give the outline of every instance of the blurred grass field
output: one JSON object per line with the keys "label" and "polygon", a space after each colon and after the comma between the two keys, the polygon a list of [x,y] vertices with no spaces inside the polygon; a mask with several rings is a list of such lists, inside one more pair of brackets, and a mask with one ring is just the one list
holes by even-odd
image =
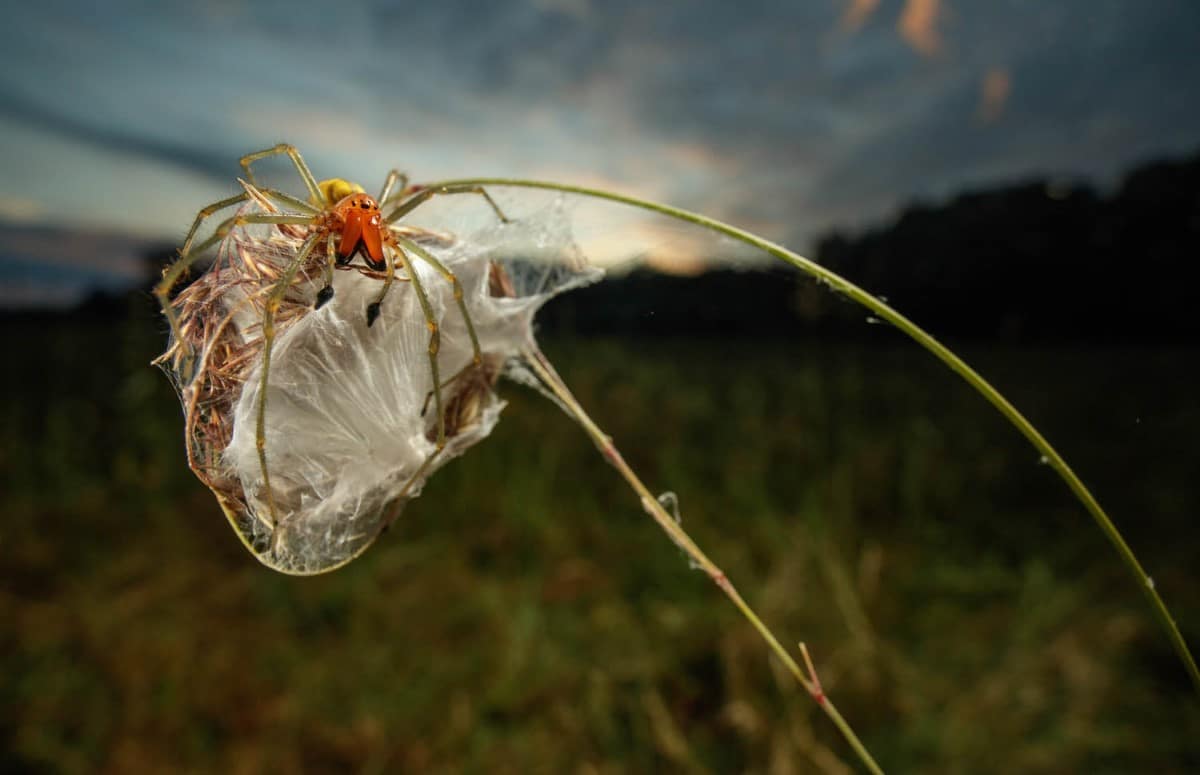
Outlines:
{"label": "blurred grass field", "polygon": [[[2,477],[0,769],[38,772],[647,772],[846,772],[849,754],[832,726],[767,653],[752,630],[649,520],[578,429],[550,403],[522,387],[501,385],[510,404],[494,436],[443,471],[376,546],[344,570],[308,580],[277,576],[244,552],[213,500],[185,466],[179,407],[163,376],[146,365],[163,341],[141,307],[129,322],[5,322],[10,378],[2,382]],[[1136,587],[1082,509],[1021,438],[951,374],[913,346],[727,341],[562,339],[542,343],[569,385],[651,487],[679,494],[683,523],[785,642],[807,641],[827,690],[885,768],[897,772],[1195,772],[1200,766],[1200,705]],[[1200,430],[1196,351],[1047,348],[1026,351],[968,348],[962,352],[1055,441],[1123,527],[1194,647],[1200,642],[1195,438]]]}

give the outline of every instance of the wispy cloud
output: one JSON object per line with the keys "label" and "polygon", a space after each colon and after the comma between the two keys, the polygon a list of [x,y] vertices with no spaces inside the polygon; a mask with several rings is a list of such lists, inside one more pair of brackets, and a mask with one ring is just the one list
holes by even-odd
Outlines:
{"label": "wispy cloud", "polygon": [[856,31],[863,26],[879,6],[879,0],[850,0],[841,19],[841,26],[850,31]]}
{"label": "wispy cloud", "polygon": [[907,0],[904,9],[898,21],[897,28],[902,37],[916,50],[926,56],[936,55],[941,49],[942,42],[938,27],[942,10],[940,0]]}
{"label": "wispy cloud", "polygon": [[1012,79],[1008,70],[1000,67],[993,67],[986,72],[981,80],[979,94],[979,102],[975,114],[978,121],[985,124],[994,123],[1003,113],[1012,91]]}

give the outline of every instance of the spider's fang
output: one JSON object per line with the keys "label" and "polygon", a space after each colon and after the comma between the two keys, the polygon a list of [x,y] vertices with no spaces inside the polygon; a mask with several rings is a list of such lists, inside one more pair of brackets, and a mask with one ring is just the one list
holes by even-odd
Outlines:
{"label": "spider's fang", "polygon": [[377,318],[380,312],[380,302],[375,302],[367,306],[367,321],[368,327],[371,327]]}
{"label": "spider's fang", "polygon": [[334,290],[331,285],[327,285],[318,292],[316,298],[314,305],[314,309],[319,309],[331,299],[334,294]]}

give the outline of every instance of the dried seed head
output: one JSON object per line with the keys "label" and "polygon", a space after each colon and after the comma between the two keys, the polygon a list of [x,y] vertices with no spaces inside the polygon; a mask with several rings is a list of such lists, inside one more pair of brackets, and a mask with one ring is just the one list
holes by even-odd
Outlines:
{"label": "dried seed head", "polygon": [[[259,455],[258,403],[263,362],[263,312],[267,299],[308,236],[306,229],[253,226],[232,230],[209,269],[174,299],[183,339],[170,345],[159,361],[175,383],[184,406],[189,464],[213,492],[245,545],[267,566],[293,574],[320,573],[347,562],[366,549],[439,467],[489,434],[504,404],[492,389],[505,364],[532,341],[532,316],[554,294],[597,279],[600,271],[587,267],[571,239],[568,220],[558,203],[534,216],[453,241],[435,232],[423,244],[458,277],[483,357],[476,364],[467,326],[454,298],[453,286],[430,265],[410,255],[416,276],[426,292],[434,320],[428,322],[410,278],[399,272],[374,325],[368,326],[366,311],[382,287],[379,273],[357,267],[334,273],[332,300],[315,311],[313,305],[325,273],[323,242],[296,275],[276,311],[262,435],[270,483],[268,496]],[[436,324],[445,448],[437,449],[438,419],[430,359],[432,322]]]}

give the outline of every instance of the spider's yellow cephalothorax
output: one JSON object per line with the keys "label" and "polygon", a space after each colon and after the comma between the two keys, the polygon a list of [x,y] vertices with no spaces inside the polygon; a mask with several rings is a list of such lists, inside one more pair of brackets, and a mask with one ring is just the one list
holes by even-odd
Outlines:
{"label": "spider's yellow cephalothorax", "polygon": [[[364,189],[361,185],[339,178],[324,180],[318,183],[318,188],[330,204],[338,202],[347,196],[358,193],[364,193]],[[325,206],[325,202],[312,202],[319,207]]]}

